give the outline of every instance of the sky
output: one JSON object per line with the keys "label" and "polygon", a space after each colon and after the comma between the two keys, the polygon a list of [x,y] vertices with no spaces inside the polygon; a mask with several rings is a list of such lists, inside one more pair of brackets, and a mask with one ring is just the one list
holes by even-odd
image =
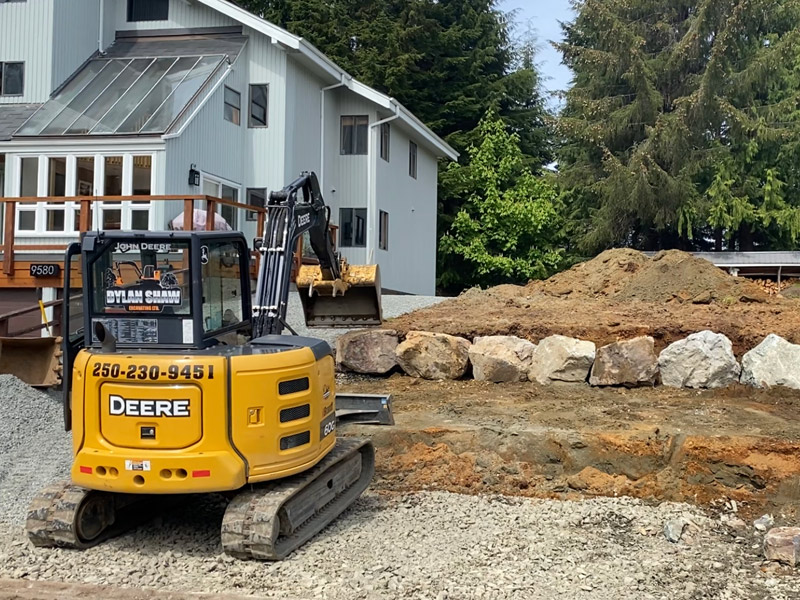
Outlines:
{"label": "sky", "polygon": [[[549,91],[563,90],[568,87],[571,75],[569,69],[561,64],[560,54],[549,44],[551,40],[557,41],[561,40],[561,30],[558,21],[570,21],[573,14],[568,0],[500,0],[499,8],[506,12],[517,10],[515,21],[520,32],[524,32],[530,28],[535,32],[539,49],[538,61],[543,75],[545,89]],[[555,106],[558,102],[552,101],[551,104]]]}

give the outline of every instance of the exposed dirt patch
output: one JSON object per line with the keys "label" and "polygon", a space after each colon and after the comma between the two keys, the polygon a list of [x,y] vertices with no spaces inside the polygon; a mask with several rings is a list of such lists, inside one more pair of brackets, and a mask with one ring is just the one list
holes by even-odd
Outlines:
{"label": "exposed dirt patch", "polygon": [[735,499],[747,515],[780,507],[781,512],[800,514],[800,393],[784,390],[757,391],[741,386],[711,392],[665,389],[601,389],[580,385],[537,386],[529,383],[497,385],[474,381],[434,382],[395,376],[384,379],[365,379],[344,384],[342,392],[392,393],[397,427],[347,427],[347,432],[372,436],[378,449],[376,485],[382,490],[437,489],[469,493],[487,493],[564,498],[628,495],[641,498],[708,504],[721,499]]}
{"label": "exposed dirt patch", "polygon": [[525,286],[503,285],[483,291],[472,289],[458,297],[389,321],[386,325],[404,334],[411,330],[434,331],[471,338],[484,335],[516,335],[536,342],[549,335],[562,334],[592,341],[599,345],[643,335],[655,337],[657,351],[692,333],[707,329],[728,335],[738,356],[760,343],[769,333],[776,333],[794,343],[800,343],[800,300],[769,296],[758,286],[747,280],[730,276],[708,262],[679,251],[662,252],[651,259],[636,251],[621,249],[608,251],[544,282],[533,282]]}

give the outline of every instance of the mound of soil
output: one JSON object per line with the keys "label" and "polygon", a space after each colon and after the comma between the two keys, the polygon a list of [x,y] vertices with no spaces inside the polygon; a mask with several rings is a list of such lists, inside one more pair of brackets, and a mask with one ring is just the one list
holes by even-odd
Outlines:
{"label": "mound of soil", "polygon": [[706,303],[712,301],[724,301],[730,304],[737,301],[756,302],[766,302],[769,296],[760,287],[748,280],[730,276],[706,260],[697,258],[690,254],[675,250],[660,252],[651,259],[640,252],[628,249],[615,249],[604,252],[594,259],[578,265],[543,282],[531,282],[526,289],[555,296],[603,297],[619,300],[638,300],[662,304],[673,300]]}
{"label": "mound of soil", "polygon": [[631,249],[608,250],[592,260],[578,265],[543,282],[532,282],[525,286],[504,285],[486,290],[472,289],[453,299],[391,320],[387,325],[403,335],[410,330],[433,331],[470,338],[487,335],[516,335],[534,342],[555,333],[592,341],[599,346],[642,335],[655,337],[657,351],[692,333],[707,329],[728,335],[738,356],[756,346],[770,333],[775,333],[794,343],[800,343],[800,299],[772,298],[758,286],[746,279],[733,277],[706,261],[680,251],[662,252],[651,258]]}

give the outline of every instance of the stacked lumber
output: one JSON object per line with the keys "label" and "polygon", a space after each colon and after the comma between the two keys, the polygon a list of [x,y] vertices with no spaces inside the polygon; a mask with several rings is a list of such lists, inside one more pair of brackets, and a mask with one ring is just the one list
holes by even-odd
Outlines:
{"label": "stacked lumber", "polygon": [[788,288],[799,283],[800,283],[800,279],[782,279],[779,285],[776,280],[768,279],[753,279],[752,281],[760,287],[767,293],[770,295],[776,295]]}

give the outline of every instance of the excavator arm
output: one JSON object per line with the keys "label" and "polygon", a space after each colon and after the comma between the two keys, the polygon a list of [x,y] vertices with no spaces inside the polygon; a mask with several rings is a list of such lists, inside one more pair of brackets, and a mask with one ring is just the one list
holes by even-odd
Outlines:
{"label": "excavator arm", "polygon": [[286,314],[291,281],[292,257],[299,238],[308,232],[311,247],[319,261],[319,266],[302,266],[296,281],[308,326],[356,326],[381,325],[380,285],[377,265],[351,267],[336,251],[330,235],[330,208],[324,203],[316,175],[312,172],[303,172],[301,176],[282,189],[271,193],[268,202],[265,235],[258,250],[261,256],[253,308],[253,337],[280,333],[286,325]]}

